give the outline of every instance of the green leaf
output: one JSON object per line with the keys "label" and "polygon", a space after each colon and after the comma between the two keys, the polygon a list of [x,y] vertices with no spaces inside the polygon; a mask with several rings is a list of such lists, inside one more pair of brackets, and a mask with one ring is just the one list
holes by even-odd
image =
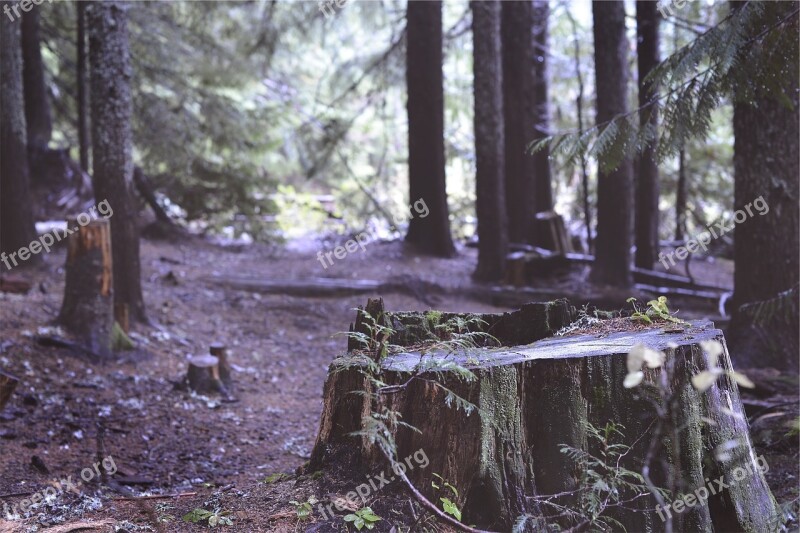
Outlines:
{"label": "green leaf", "polygon": [[440,498],[443,508],[444,512],[451,515],[460,521],[461,519],[461,512],[457,506],[448,498]]}
{"label": "green leaf", "polygon": [[202,522],[208,519],[213,513],[207,510],[199,508],[196,508],[191,511],[182,517],[182,520],[186,522],[195,523]]}

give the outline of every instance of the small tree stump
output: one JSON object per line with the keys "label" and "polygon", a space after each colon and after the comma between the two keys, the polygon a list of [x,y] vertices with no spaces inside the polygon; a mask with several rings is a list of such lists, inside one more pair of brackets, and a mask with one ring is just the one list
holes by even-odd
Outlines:
{"label": "small tree stump", "polygon": [[[555,337],[554,333],[577,317],[565,301],[528,305],[513,313],[480,316],[487,322],[481,329],[499,338],[502,347],[482,347],[466,352],[421,352],[419,347],[436,333],[431,318],[444,322],[455,314],[387,313],[379,305],[379,323],[395,330],[385,342],[410,348],[379,359],[381,389],[371,380],[365,359],[350,353],[333,361],[324,389],[324,404],[319,433],[308,469],[316,470],[332,462],[366,468],[386,469],[386,459],[366,433],[376,419],[371,413],[395,412],[418,432],[399,424],[388,426],[400,459],[424,448],[431,465],[405,472],[416,487],[431,501],[439,502],[430,485],[437,473],[458,489],[460,496],[449,495],[463,511],[463,522],[507,532],[521,515],[537,516],[538,524],[558,524],[563,530],[582,526],[574,520],[565,520],[541,501],[549,495],[562,494],[558,503],[572,509],[581,509],[575,495],[584,474],[561,449],[562,444],[598,457],[604,451],[588,435],[588,427],[603,428],[609,421],[623,426],[622,444],[631,447],[620,466],[640,473],[652,439],[651,475],[655,486],[666,489],[670,470],[677,480],[673,497],[689,493],[721,477],[738,482],[673,516],[673,531],[772,531],[779,510],[756,462],[736,382],[724,374],[703,394],[691,385],[691,377],[708,367],[708,359],[698,343],[709,339],[724,342],[723,334],[709,323],[694,323],[685,331],[680,328],[630,326],[631,331],[598,330],[577,336]],[[657,418],[645,387],[623,388],[629,350],[639,343],[665,352],[672,380],[663,384],[678,406],[668,412],[667,428],[679,428],[653,439]],[[649,492],[607,512],[629,531],[662,531],[665,525],[656,512],[656,501]],[[446,366],[447,361],[472,370],[476,379],[467,382]],[[644,371],[645,383],[660,383],[664,366]],[[478,409],[467,413],[444,387]],[[732,370],[727,350],[719,356],[719,367]],[[736,441],[727,459],[714,452]],[[739,467],[749,472],[743,480],[738,477]]]}
{"label": "small tree stump", "polygon": [[3,371],[0,371],[0,412],[8,402],[19,382],[17,377]]}
{"label": "small tree stump", "polygon": [[58,321],[92,351],[103,357],[109,357],[112,353],[112,336],[114,321],[111,238],[109,221],[105,219],[92,220],[86,226],[80,226],[75,218],[67,221],[68,228],[77,228],[68,238],[68,248],[66,264],[66,279],[64,297]]}
{"label": "small tree stump", "polygon": [[187,388],[199,394],[204,394],[219,393],[227,400],[233,400],[230,390],[223,379],[223,368],[229,379],[230,373],[226,365],[223,365],[219,357],[211,355],[197,355],[189,357],[188,364],[188,369],[185,381]]}

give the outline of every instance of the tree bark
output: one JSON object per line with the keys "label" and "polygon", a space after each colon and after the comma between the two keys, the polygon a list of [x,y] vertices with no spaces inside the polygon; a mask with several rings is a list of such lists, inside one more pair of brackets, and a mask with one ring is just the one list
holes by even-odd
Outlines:
{"label": "tree bark", "polygon": [[[658,166],[656,160],[656,145],[651,143],[639,156],[637,179],[635,211],[636,223],[636,246],[635,265],[641,268],[652,268],[659,251],[659,197],[660,191]],[[657,94],[657,88],[645,80],[647,76],[659,63],[659,17],[657,9],[657,3],[639,0],[636,4],[637,36],[638,98],[640,108],[652,102]],[[649,127],[655,128],[658,123],[658,107],[653,103],[640,113],[640,125],[642,129]]]}
{"label": "tree bark", "polygon": [[[504,137],[503,114],[503,73],[501,65],[500,20],[500,3],[495,0],[470,3],[473,14],[474,121],[476,161],[476,196],[477,230],[479,241],[478,264],[473,277],[480,281],[499,281],[504,278],[508,241],[506,217],[503,211],[504,201]],[[525,208],[530,212],[530,205]]]}
{"label": "tree bark", "polygon": [[108,220],[102,219],[95,220],[81,227],[75,219],[67,220],[68,228],[75,229],[68,239],[64,297],[58,320],[87,347],[93,352],[104,358],[112,357],[112,335],[114,323],[114,307],[111,233]]}
{"label": "tree bark", "polygon": [[[324,389],[324,409],[309,472],[332,463],[367,469],[386,468],[382,454],[368,434],[373,413],[396,412],[407,426],[391,425],[387,431],[396,444],[398,459],[423,449],[430,463],[427,467],[405,470],[415,487],[431,501],[438,500],[431,484],[437,473],[458,489],[458,496],[452,498],[463,512],[463,523],[508,532],[522,513],[536,516],[540,532],[557,523],[562,530],[581,526],[577,519],[565,520],[540,502],[547,496],[570,492],[550,499],[577,511],[581,504],[573,491],[587,490],[579,481],[585,472],[560,449],[564,445],[598,456],[605,451],[587,434],[587,423],[601,429],[610,421],[625,426],[618,442],[631,447],[619,465],[639,473],[651,462],[651,478],[663,489],[668,480],[656,465],[677,473],[676,495],[687,494],[721,476],[736,483],[672,517],[676,531],[766,531],[779,510],[755,458],[735,381],[724,375],[703,394],[692,386],[690,378],[709,366],[699,341],[725,339],[710,323],[693,323],[691,333],[666,333],[660,328],[609,331],[604,335],[576,332],[575,336],[553,337],[554,332],[574,319],[576,310],[562,300],[545,304],[530,304],[513,313],[480,316],[488,323],[480,329],[494,335],[503,345],[498,348],[481,347],[457,353],[445,350],[423,352],[419,347],[441,337],[435,326],[457,315],[446,313],[382,313],[373,316],[394,331],[384,342],[408,347],[408,352],[379,357],[381,390],[366,374],[365,352],[348,354],[333,361]],[[641,389],[622,387],[627,370],[627,352],[639,343],[667,353],[664,367],[645,371],[645,383],[660,383],[676,402],[661,425]],[[662,531],[653,496],[647,492],[623,506],[607,508],[605,514],[619,521],[629,531]],[[735,438],[739,444],[729,460],[718,457],[714,450]],[[451,364],[472,369],[474,380],[459,379]],[[732,370],[726,350],[718,361],[723,370]],[[452,398],[454,394],[475,407],[469,413]],[[663,439],[654,434],[657,426],[670,432]],[[671,381],[661,381],[665,367],[670,367]],[[736,473],[739,468],[748,473],[743,480]],[[618,495],[624,500],[633,496],[623,492]],[[648,454],[653,439],[655,455]]]}
{"label": "tree bark", "polygon": [[[632,284],[631,272],[632,170],[630,159],[625,159],[615,171],[606,172],[598,170],[598,191],[596,251],[596,260],[590,275],[593,281],[626,288]],[[594,34],[597,107],[596,123],[603,129],[611,119],[627,112],[627,85],[628,75],[627,54],[628,42],[626,36],[624,3],[620,1],[593,1]]]}
{"label": "tree bark", "polygon": [[[549,86],[547,70],[548,60],[548,38],[549,0],[534,0],[532,12],[534,84],[532,93],[534,117],[534,135],[532,140],[536,141],[549,135],[550,122],[548,88]],[[534,208],[536,213],[553,210],[553,201],[549,147],[532,155],[533,161],[534,193]]]}
{"label": "tree bark", "polygon": [[90,51],[92,107],[93,185],[97,203],[107,199],[113,211],[111,225],[114,274],[114,295],[116,303],[128,305],[131,319],[146,321],[140,278],[139,234],[135,219],[136,215],[131,199],[133,162],[131,157],[132,143],[131,125],[132,103],[130,87],[131,70],[125,8],[118,2],[92,2],[86,9]]}
{"label": "tree bark", "polygon": [[440,1],[408,2],[407,15],[407,63],[406,72],[408,96],[407,108],[409,127],[409,165],[410,203],[423,199],[431,213],[424,218],[415,217],[410,220],[406,241],[424,253],[448,258],[455,254],[450,229],[445,177],[443,64],[442,5]]}
{"label": "tree bark", "polygon": [[[752,101],[734,102],[734,169],[735,179],[734,212],[741,212],[746,220],[736,224],[734,242],[734,308],[774,298],[781,292],[790,290],[798,284],[799,261],[798,226],[800,219],[798,211],[800,164],[800,121],[798,113],[798,72],[791,67],[788,82],[784,88],[785,94],[794,107],[790,108],[773,96],[756,93]],[[800,324],[796,309],[782,321],[766,328],[756,327],[748,316],[735,311],[730,328],[732,351],[737,362],[754,366],[772,366],[778,368],[797,368],[797,340]],[[781,3],[769,6],[775,11],[775,17],[785,17],[797,4]],[[755,201],[763,202],[770,210],[761,216],[750,206],[753,216],[747,216],[746,207]],[[778,31],[797,32],[797,14],[792,22]],[[791,38],[792,46],[798,47],[797,38]],[[764,28],[753,28],[753,32],[759,32]]]}
{"label": "tree bark", "polygon": [[[0,253],[16,254],[19,249],[29,245],[36,236],[29,183],[29,169],[27,155],[27,138],[20,29],[20,23],[13,21],[3,14],[0,18],[0,78]],[[37,263],[40,259],[40,255],[32,255],[25,263],[18,263],[12,255],[8,260],[3,254],[2,259],[7,269],[17,265]],[[12,2],[2,2],[3,5],[12,5]]]}
{"label": "tree bark", "polygon": [[76,2],[77,20],[77,56],[76,60],[77,64],[76,80],[77,88],[77,126],[79,142],[80,165],[84,172],[89,172],[89,153],[91,142],[90,135],[88,90],[87,61],[87,48],[85,27],[86,19],[85,13],[86,9],[86,2]]}
{"label": "tree bark", "polygon": [[21,22],[22,40],[23,72],[28,148],[36,151],[46,149],[50,141],[52,133],[52,122],[43,61],[40,46],[40,9],[33,9],[23,14]]}
{"label": "tree bark", "polygon": [[531,1],[501,1],[502,66],[505,153],[505,210],[507,214],[509,241],[517,243],[528,243],[530,239],[536,202],[534,192],[534,158],[526,152],[527,144],[535,138],[536,115],[534,105],[535,72],[534,67],[535,54],[532,36],[533,16],[533,5]]}

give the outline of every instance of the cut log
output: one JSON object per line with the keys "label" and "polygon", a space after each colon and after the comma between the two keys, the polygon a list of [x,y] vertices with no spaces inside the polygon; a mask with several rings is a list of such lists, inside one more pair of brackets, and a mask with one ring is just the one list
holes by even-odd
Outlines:
{"label": "cut log", "polygon": [[[673,489],[668,502],[724,478],[728,486],[671,515],[674,531],[769,531],[779,511],[755,457],[736,382],[725,372],[702,394],[692,384],[690,379],[711,365],[700,343],[717,339],[723,346],[718,365],[725,371],[732,370],[722,333],[707,322],[697,322],[686,328],[634,326],[625,319],[596,323],[567,337],[554,337],[554,332],[578,317],[565,301],[528,305],[514,313],[480,316],[487,323],[479,329],[495,336],[502,345],[458,351],[422,348],[434,340],[443,340],[434,325],[458,316],[446,313],[380,313],[379,324],[393,328],[385,343],[407,347],[381,358],[381,348],[349,353],[334,360],[324,388],[324,404],[320,428],[309,467],[312,472],[333,462],[368,469],[386,469],[386,460],[377,442],[394,441],[397,459],[407,457],[423,449],[431,465],[404,472],[429,501],[439,501],[432,483],[441,476],[458,489],[458,496],[447,494],[462,509],[463,522],[508,532],[521,515],[533,516],[539,532],[557,524],[561,529],[592,530],[574,514],[554,511],[553,502],[577,513],[587,503],[578,495],[600,488],[586,480],[587,470],[561,450],[564,445],[597,458],[609,450],[592,438],[590,428],[603,428],[612,421],[621,432],[619,443],[630,447],[618,465],[634,472],[643,472],[647,462],[654,486]],[[664,524],[656,510],[657,501],[648,489],[638,494],[623,487],[617,495],[626,504],[608,506],[604,514],[630,531],[664,531]],[[660,368],[644,368],[644,384],[625,389],[628,352],[639,343],[664,352],[667,359]],[[651,392],[661,390],[671,401],[663,417],[655,414]],[[393,411],[404,424],[386,422],[379,440],[374,425]],[[463,369],[470,369],[475,379],[465,379]],[[371,370],[377,360],[380,374]]]}
{"label": "cut log", "polygon": [[551,250],[560,255],[573,252],[571,240],[565,226],[563,218],[554,211],[546,211],[535,214],[532,230],[531,241],[546,249]]}
{"label": "cut log", "polygon": [[108,358],[112,353],[112,342],[114,319],[111,242],[110,226],[107,219],[94,220],[80,227],[76,219],[69,219],[67,223],[69,228],[74,228],[74,232],[68,237],[68,248],[66,264],[66,279],[64,297],[58,321],[62,325],[82,342],[93,352]]}
{"label": "cut log", "polygon": [[0,372],[0,412],[10,399],[19,382],[19,379],[11,374],[1,371]]}
{"label": "cut log", "polygon": [[12,275],[4,275],[0,277],[0,292],[19,294],[27,294],[33,285],[27,280],[21,277]]}

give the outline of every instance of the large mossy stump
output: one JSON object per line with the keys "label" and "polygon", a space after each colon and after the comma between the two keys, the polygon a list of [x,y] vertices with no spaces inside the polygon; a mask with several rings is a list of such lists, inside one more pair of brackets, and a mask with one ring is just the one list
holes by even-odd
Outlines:
{"label": "large mossy stump", "polygon": [[[562,529],[592,530],[574,518],[566,520],[542,499],[559,493],[557,503],[578,510],[584,473],[562,449],[563,444],[599,457],[603,452],[596,440],[588,437],[589,427],[603,428],[611,421],[621,429],[620,443],[630,447],[619,465],[640,474],[650,447],[650,476],[655,486],[665,489],[672,475],[674,491],[667,501],[709,485],[722,476],[728,486],[680,513],[672,512],[673,531],[746,531],[758,533],[775,530],[779,510],[761,472],[764,462],[755,457],[736,382],[725,372],[702,394],[692,385],[691,378],[709,367],[709,358],[699,343],[717,339],[724,349],[717,362],[722,371],[732,371],[722,332],[708,322],[696,322],[684,327],[657,325],[645,327],[623,319],[564,336],[553,335],[578,317],[566,301],[527,305],[512,313],[479,315],[485,323],[479,328],[497,338],[501,345],[478,347],[461,352],[427,351],[425,345],[443,338],[436,326],[460,315],[445,313],[385,313],[381,300],[369,300],[366,310],[382,327],[366,351],[358,351],[357,335],[351,335],[347,354],[334,359],[324,389],[324,409],[310,467],[316,470],[334,462],[366,469],[386,469],[387,459],[365,430],[373,413],[397,412],[417,432],[401,424],[388,425],[400,459],[422,449],[430,459],[430,466],[406,471],[413,485],[431,501],[439,504],[432,483],[438,474],[458,489],[457,505],[462,509],[464,523],[509,532],[522,514],[537,517],[536,531],[557,524]],[[664,531],[665,523],[656,511],[657,500],[647,491],[624,505],[611,505],[606,513],[630,531]],[[628,353],[638,343],[666,353],[666,361],[661,368],[644,368],[644,383],[635,388],[624,388]],[[659,420],[647,391],[660,382],[660,390],[673,399],[673,407]],[[362,310],[350,331],[363,334],[362,339],[376,332]],[[472,371],[476,379],[467,381],[451,370],[433,371],[454,364]],[[452,394],[477,407],[470,413]],[[406,347],[407,351],[385,350],[388,344]],[[653,438],[656,428],[663,428],[662,436]],[[748,472],[743,480],[739,468]],[[620,499],[634,496],[622,493]]]}

